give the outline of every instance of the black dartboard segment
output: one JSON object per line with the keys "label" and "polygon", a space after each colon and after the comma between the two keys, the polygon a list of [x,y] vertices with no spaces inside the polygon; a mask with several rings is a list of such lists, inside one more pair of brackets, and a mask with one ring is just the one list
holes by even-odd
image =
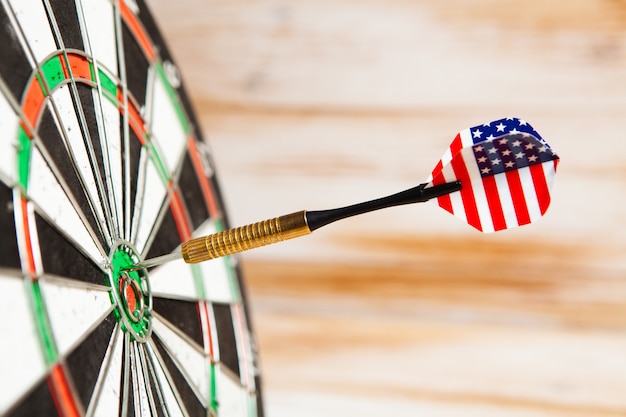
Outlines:
{"label": "black dartboard segment", "polygon": [[95,385],[108,347],[108,343],[112,338],[116,323],[115,316],[111,314],[85,338],[85,340],[72,351],[67,358],[67,367],[69,371],[73,376],[75,388],[82,404],[89,404],[94,391]]}
{"label": "black dartboard segment", "polygon": [[0,183],[0,230],[2,230],[2,237],[0,240],[0,252],[3,256],[0,256],[0,267],[7,268],[18,269],[20,265],[14,216],[13,199],[13,193],[11,189],[4,184]]}
{"label": "black dartboard segment", "polygon": [[33,387],[26,397],[12,409],[8,416],[13,417],[46,416],[54,417],[59,416],[58,411],[55,406],[53,400],[53,396],[49,388],[47,380],[43,380]]}
{"label": "black dartboard segment", "polygon": [[21,33],[11,24],[12,13],[7,13],[5,9],[0,9],[0,38],[2,41],[2,48],[0,48],[0,62],[3,62],[0,66],[0,74],[6,86],[5,87],[8,91],[4,92],[6,95],[10,91],[13,99],[18,100],[22,97],[26,84],[31,74],[32,68],[29,62],[27,53],[19,43],[18,39]]}
{"label": "black dartboard segment", "polygon": [[142,0],[112,1],[8,0],[0,6],[0,322],[4,334],[0,346],[0,415],[29,416],[140,416],[252,416],[263,415],[255,348],[241,275],[233,259],[220,259],[191,267],[180,260],[149,270],[128,271],[127,267],[146,258],[170,253],[193,235],[223,230],[227,224],[208,148],[203,142],[179,73],[151,15]]}
{"label": "black dartboard segment", "polygon": [[181,331],[200,347],[203,346],[204,338],[202,331],[202,327],[200,313],[197,303],[192,301],[171,299],[154,297],[153,302],[153,311],[161,316],[170,323]]}

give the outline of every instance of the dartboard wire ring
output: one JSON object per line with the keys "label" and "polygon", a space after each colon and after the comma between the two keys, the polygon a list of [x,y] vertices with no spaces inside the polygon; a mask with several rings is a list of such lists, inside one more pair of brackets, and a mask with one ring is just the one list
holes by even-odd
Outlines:
{"label": "dartboard wire ring", "polygon": [[[179,234],[191,236],[196,227],[181,185],[184,172],[193,172],[199,182],[200,202],[205,200],[209,227],[224,228],[224,219],[211,188],[213,179],[202,176],[213,172],[210,154],[206,154],[207,145],[197,139],[190,119],[182,121],[187,137],[174,167],[168,162],[160,141],[152,141],[150,114],[139,115],[140,108],[129,89],[125,71],[122,30],[128,27],[139,43],[151,42],[142,22],[134,16],[143,8],[135,4],[132,11],[122,0],[112,2],[120,78],[112,77],[123,102],[117,104],[121,124],[124,161],[122,201],[111,175],[112,163],[107,149],[110,144],[104,120],[104,111],[118,96],[109,97],[100,75],[107,71],[94,54],[67,47],[54,14],[55,0],[43,0],[57,50],[38,60],[16,14],[9,0],[3,0],[0,12],[8,10],[9,29],[16,32],[32,68],[31,84],[36,77],[44,96],[35,119],[24,112],[25,107],[14,99],[13,91],[0,76],[0,100],[5,99],[27,137],[28,166],[22,166],[19,158],[16,165],[18,172],[7,176],[0,166],[0,190],[11,190],[18,254],[22,267],[20,273],[32,304],[29,310],[34,316],[35,333],[51,346],[45,361],[45,372],[31,382],[32,386],[13,399],[9,409],[0,402],[0,412],[16,412],[41,401],[30,401],[43,389],[57,404],[56,411],[66,415],[96,415],[110,387],[109,376],[119,371],[122,379],[122,392],[118,411],[124,415],[145,406],[154,414],[161,403],[169,413],[190,413],[188,394],[180,390],[189,386],[207,414],[216,415],[219,407],[238,405],[241,415],[255,415],[261,413],[252,336],[243,300],[230,259],[214,265],[223,265],[226,288],[216,292],[210,285],[191,297],[161,289],[153,294],[168,296],[160,302],[190,303],[195,306],[202,342],[193,341],[180,325],[156,313],[159,331],[142,345],[117,324],[112,324],[103,348],[101,362],[88,401],[81,401],[83,389],[76,381],[72,363],[75,356],[100,328],[101,318],[94,319],[71,344],[58,333],[55,301],[49,296],[61,288],[71,293],[73,287],[96,291],[96,286],[50,270],[42,248],[48,238],[38,228],[46,222],[100,273],[113,271],[103,244],[115,249],[121,241],[136,242],[144,204],[148,204],[148,169],[157,170],[157,177],[166,172],[165,194],[158,208],[154,223],[163,224],[173,215],[178,228],[179,219],[184,219]],[[73,211],[95,249],[87,249],[79,238],[59,227],[58,219],[31,193],[33,152],[37,154]],[[97,191],[98,204],[87,189],[88,182],[67,136],[61,109],[55,99],[55,91],[66,88],[74,107]],[[51,112],[80,188],[85,190],[86,208],[81,205],[38,131],[44,108]],[[188,365],[171,342],[179,339],[205,356],[205,367],[210,368],[210,394],[199,394]],[[143,124],[146,140],[140,145],[136,191],[145,201],[130,202],[129,178],[131,132],[138,121]],[[165,86],[175,109],[188,117],[177,92],[168,83],[159,52],[165,50],[152,46],[149,76]],[[66,74],[61,84],[49,85],[44,65],[53,58],[64,64]],[[89,124],[78,86],[87,86],[93,101],[94,125]],[[153,244],[161,242],[162,237],[153,227],[136,256],[148,256]],[[93,73],[85,78],[71,68],[72,57],[82,56]],[[209,285],[207,279],[212,278],[202,267],[193,267],[190,273],[201,287]],[[133,300],[122,303],[109,300],[103,315],[122,307],[132,310]],[[77,9],[79,26],[89,33],[84,7],[79,3]],[[0,264],[0,283],[15,274]],[[97,128],[101,148],[97,148],[90,132],[92,126]],[[96,148],[101,152],[103,174],[97,168]],[[90,223],[86,210],[97,220],[100,208],[103,222]],[[173,372],[182,372],[182,386]],[[223,331],[229,321],[231,337]],[[230,293],[223,302],[220,291]],[[167,171],[162,170],[164,162],[170,164]],[[87,35],[88,51],[93,49]],[[226,339],[231,343],[230,348],[222,343]],[[27,176],[20,177],[20,166]],[[155,94],[152,86],[146,93]],[[147,108],[154,102],[150,96]],[[120,349],[126,353],[117,358]]]}

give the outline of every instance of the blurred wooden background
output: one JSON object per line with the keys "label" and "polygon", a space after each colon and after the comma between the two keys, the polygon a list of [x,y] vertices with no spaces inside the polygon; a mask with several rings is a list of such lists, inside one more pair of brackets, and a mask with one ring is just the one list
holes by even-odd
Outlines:
{"label": "blurred wooden background", "polygon": [[329,0],[229,0],[152,0],[152,7],[173,50],[214,152],[232,222],[239,225],[303,209],[326,209],[392,193],[424,181],[456,133],[465,127],[506,116],[519,116],[531,122],[561,155],[551,210],[538,224],[494,235],[481,235],[431,204],[397,208],[344,221],[306,238],[243,254],[265,382],[266,409],[269,416],[605,416],[626,416],[626,2],[617,0],[526,1],[466,0],[435,1]]}

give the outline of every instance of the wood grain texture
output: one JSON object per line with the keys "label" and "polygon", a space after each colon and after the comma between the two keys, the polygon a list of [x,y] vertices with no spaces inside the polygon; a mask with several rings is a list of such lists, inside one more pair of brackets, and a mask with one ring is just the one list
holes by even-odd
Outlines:
{"label": "wood grain texture", "polygon": [[232,223],[241,225],[302,209],[326,209],[396,192],[424,181],[457,131],[472,125],[510,115],[528,119],[561,155],[551,209],[538,224],[493,235],[481,235],[432,205],[396,208],[347,220],[305,238],[243,254],[266,385],[266,405],[270,416],[415,415],[438,416],[626,416],[626,143],[623,139],[626,122],[626,5],[623,1],[574,0],[569,2],[468,0],[442,2],[359,0],[244,1],[154,0],[152,8],[167,37],[213,149]]}

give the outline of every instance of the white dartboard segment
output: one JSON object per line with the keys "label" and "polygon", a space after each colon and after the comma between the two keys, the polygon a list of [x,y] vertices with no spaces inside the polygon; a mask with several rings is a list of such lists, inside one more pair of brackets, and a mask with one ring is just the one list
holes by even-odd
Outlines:
{"label": "white dartboard segment", "polygon": [[0,378],[0,415],[4,415],[8,408],[16,401],[42,377],[46,371],[46,366],[40,347],[35,317],[30,308],[31,302],[29,298],[30,283],[23,280],[21,276],[9,276],[0,271],[0,322],[0,330],[4,336],[2,342],[2,347],[0,357],[0,368],[5,372],[13,369],[17,372],[11,372],[11,378]]}
{"label": "white dartboard segment", "polygon": [[64,282],[65,280],[42,279],[40,284],[44,302],[59,354],[62,355],[70,351],[70,349],[80,342],[82,338],[88,335],[90,331],[109,315],[113,309],[108,291],[87,286],[81,286],[75,282]]}
{"label": "white dartboard segment", "polygon": [[167,81],[161,76],[154,77],[152,96],[150,125],[153,136],[153,140],[157,142],[166,166],[168,173],[173,173],[176,168],[185,149],[185,145],[187,138],[184,127],[170,96],[168,89]]}
{"label": "white dartboard segment", "polygon": [[104,66],[111,74],[118,75],[118,51],[116,45],[116,34],[114,8],[113,4],[108,0],[91,0],[84,2],[78,2],[77,15],[81,25],[82,31],[82,39],[86,46],[87,53],[94,58],[98,66]]}
{"label": "white dartboard segment", "polygon": [[14,15],[18,23],[19,30],[24,38],[25,43],[24,47],[29,51],[29,56],[33,63],[33,66],[44,61],[47,56],[57,49],[52,29],[49,24],[45,8],[44,3],[38,0],[10,0],[10,5]]}
{"label": "white dartboard segment", "polygon": [[249,409],[248,399],[248,395],[245,388],[226,370],[221,367],[218,367],[217,378],[216,382],[218,389],[218,394],[221,400],[219,408],[220,415],[232,417],[244,417],[248,416]]}
{"label": "white dartboard segment", "polygon": [[172,324],[157,315],[153,321],[153,330],[163,343],[166,349],[170,354],[181,372],[194,387],[194,391],[205,405],[208,405],[210,400],[210,381],[207,377],[207,372],[210,365],[209,360],[200,349],[200,347],[195,345],[188,340],[180,333],[174,330]]}
{"label": "white dartboard segment", "polygon": [[38,149],[34,148],[32,154],[30,168],[29,186],[28,190],[30,197],[45,216],[60,226],[67,236],[71,240],[95,262],[101,262],[106,255],[98,246],[91,230],[89,231],[87,221],[83,222],[75,204],[71,201],[57,180]]}
{"label": "white dartboard segment", "polygon": [[161,176],[154,164],[151,161],[145,164],[145,175],[142,189],[138,190],[137,198],[135,203],[134,214],[136,217],[137,231],[133,242],[139,253],[143,253],[159,216],[166,207],[165,202],[167,195],[167,190],[164,184]]}
{"label": "white dartboard segment", "polygon": [[17,178],[17,151],[19,146],[18,137],[18,117],[15,112],[13,107],[4,95],[0,95],[0,113],[3,117],[0,117],[0,138],[4,138],[0,142],[0,179],[10,184],[16,182]]}
{"label": "white dartboard segment", "polygon": [[124,337],[121,330],[118,328],[109,343],[96,384],[97,388],[93,400],[86,412],[94,417],[104,417],[118,415],[119,411],[120,383],[122,374],[123,356],[123,341]]}
{"label": "white dartboard segment", "polygon": [[107,221],[105,214],[107,212],[106,205],[100,196],[103,194],[104,185],[101,178],[98,178],[98,174],[94,167],[98,163],[94,159],[95,148],[92,146],[87,146],[82,133],[78,115],[76,115],[74,102],[67,85],[63,85],[54,91],[49,105],[51,114],[53,115],[67,147],[72,157],[72,161],[76,166],[82,185],[86,191],[94,209],[97,217],[101,222],[109,225],[112,221]]}
{"label": "white dartboard segment", "polygon": [[193,300],[198,299],[199,295],[197,291],[197,285],[193,274],[192,267],[187,264],[181,259],[167,263],[151,271],[150,276],[150,281],[153,295],[168,298],[177,298]]}
{"label": "white dartboard segment", "polygon": [[172,416],[178,417],[187,415],[187,413],[176,389],[173,381],[171,377],[168,373],[162,359],[159,354],[157,348],[151,343],[146,346],[146,349],[153,365],[155,378],[158,385],[163,396],[164,403],[169,415]]}

